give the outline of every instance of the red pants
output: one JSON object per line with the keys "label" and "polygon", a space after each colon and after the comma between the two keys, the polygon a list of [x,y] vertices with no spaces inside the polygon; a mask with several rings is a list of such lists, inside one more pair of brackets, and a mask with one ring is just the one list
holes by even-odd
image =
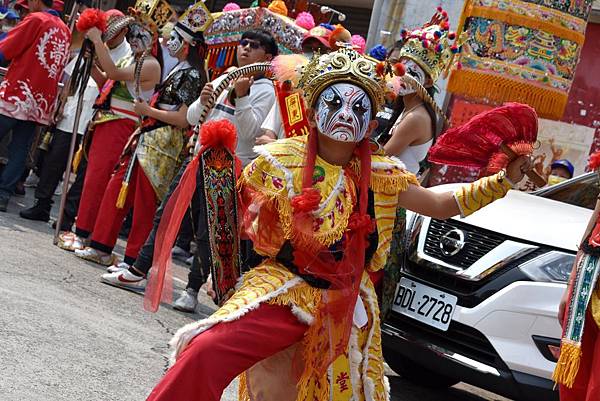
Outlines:
{"label": "red pants", "polygon": [[217,324],[194,338],[182,353],[174,366],[170,369],[148,397],[147,401],[220,401],[222,393],[232,380],[256,363],[285,349],[301,340],[308,326],[299,322],[288,307],[264,304],[235,321]]}
{"label": "red pants", "polygon": [[120,229],[124,220],[133,206],[133,216],[131,229],[128,238],[125,253],[125,263],[132,265],[137,257],[153,226],[153,220],[157,205],[156,192],[137,161],[133,168],[124,207],[120,209],[116,207],[117,200],[126,171],[128,167],[129,159],[121,164],[108,183],[98,213],[95,225],[93,229],[90,246],[105,253],[111,253],[116,243]]}
{"label": "red pants", "polygon": [[94,227],[99,209],[106,187],[128,139],[135,129],[137,123],[130,119],[120,119],[99,124],[95,127],[88,157],[88,162],[76,222],[76,234],[87,239]]}
{"label": "red pants", "polygon": [[582,342],[582,355],[579,369],[573,387],[569,389],[561,384],[560,388],[560,401],[596,401],[600,400],[600,343],[599,328],[588,310],[586,317]]}

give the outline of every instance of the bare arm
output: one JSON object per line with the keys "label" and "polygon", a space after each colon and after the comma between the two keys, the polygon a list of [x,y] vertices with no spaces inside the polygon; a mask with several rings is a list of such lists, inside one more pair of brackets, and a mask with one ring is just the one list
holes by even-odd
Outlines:
{"label": "bare arm", "polygon": [[384,146],[385,153],[392,156],[399,155],[408,147],[414,143],[418,144],[423,143],[432,138],[432,129],[430,117],[426,114],[424,115],[413,112],[404,118],[400,123],[396,125],[389,140]]}
{"label": "bare arm", "polygon": [[432,217],[438,219],[446,219],[460,214],[460,210],[452,192],[438,193],[416,185],[410,185],[406,191],[401,192],[398,198],[399,204],[402,207],[420,214]]}
{"label": "bare arm", "polygon": [[105,74],[94,64],[91,70],[90,74],[96,83],[99,89],[101,89],[104,85],[107,80],[106,74]]}
{"label": "bare arm", "polygon": [[171,111],[161,110],[150,106],[144,101],[134,100],[134,110],[138,115],[147,116],[179,128],[187,128],[189,125],[186,117],[188,109],[187,105],[182,104],[178,110]]}

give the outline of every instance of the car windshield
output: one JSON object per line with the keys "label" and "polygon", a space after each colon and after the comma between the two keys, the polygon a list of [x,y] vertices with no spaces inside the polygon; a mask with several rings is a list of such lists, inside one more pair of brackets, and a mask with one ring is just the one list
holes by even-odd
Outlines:
{"label": "car windshield", "polygon": [[569,180],[563,182],[550,187],[544,188],[537,191],[533,192],[534,195],[543,197],[573,205],[590,209],[594,209],[600,190],[599,184],[600,179],[597,173],[587,173]]}

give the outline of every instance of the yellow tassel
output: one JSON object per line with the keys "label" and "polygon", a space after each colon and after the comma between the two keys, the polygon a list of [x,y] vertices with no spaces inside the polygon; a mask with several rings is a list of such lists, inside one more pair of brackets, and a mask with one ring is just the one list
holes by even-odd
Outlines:
{"label": "yellow tassel", "polygon": [[128,183],[126,182],[122,182],[122,183],[117,200],[116,205],[117,208],[122,209],[124,207],[128,192]]}
{"label": "yellow tassel", "polygon": [[82,149],[81,145],[75,154],[72,163],[72,169],[73,173],[77,173],[78,168],[81,162],[83,155],[83,147]]}
{"label": "yellow tassel", "polygon": [[250,396],[248,391],[247,380],[247,372],[244,372],[238,376],[239,380],[238,391],[238,401],[251,401]]}
{"label": "yellow tassel", "polygon": [[498,75],[489,74],[477,71],[468,70],[463,68],[462,70],[453,70],[448,85],[448,91],[471,98],[480,99],[486,99],[493,103],[500,103],[511,101],[526,103],[535,108],[540,117],[557,120],[562,117],[568,98],[568,94],[547,88],[536,86],[535,82],[530,83],[513,79]]}
{"label": "yellow tassel", "polygon": [[560,356],[552,377],[555,382],[563,385],[569,388],[573,386],[580,364],[582,354],[581,345],[573,342],[563,339],[560,352]]}

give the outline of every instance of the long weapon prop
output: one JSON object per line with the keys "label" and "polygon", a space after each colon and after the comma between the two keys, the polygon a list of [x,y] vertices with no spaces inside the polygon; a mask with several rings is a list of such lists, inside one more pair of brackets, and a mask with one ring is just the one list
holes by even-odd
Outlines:
{"label": "long weapon prop", "polygon": [[[69,91],[69,93],[77,93],[77,103],[69,148],[69,152],[66,167],[63,176],[63,185],[53,242],[55,245],[58,244],[61,227],[64,216],[64,210],[68,192],[71,170],[80,120],[83,104],[83,96],[87,86],[93,64],[93,55],[94,48],[93,44],[89,39],[85,39],[82,44],[78,57],[75,63],[69,83],[69,87],[63,89]],[[77,11],[79,6],[74,5],[71,16],[71,21],[74,26],[75,23],[75,14],[73,12]]]}
{"label": "long weapon prop", "polygon": [[[171,249],[196,185],[196,173],[200,163],[204,163],[203,153],[210,148],[209,144],[203,144],[199,156],[190,162],[179,184],[166,205],[157,233],[153,266],[150,272],[145,294],[144,306],[146,310],[156,312],[162,299],[170,303],[172,292],[172,282],[170,273]],[[223,302],[222,297],[228,296],[230,291],[228,283],[235,283],[234,275],[241,276],[238,247],[235,245],[237,240],[237,230],[233,232],[233,238],[228,238],[231,248],[226,255],[218,254],[214,248],[216,237],[221,241],[224,225],[214,233],[209,233],[211,249],[211,274],[213,278],[213,284],[218,291],[218,297],[217,302]],[[244,76],[271,73],[271,65],[267,63],[255,63],[238,69],[228,74],[214,90],[200,114],[198,125],[204,124],[209,112],[214,106],[218,97],[234,80]],[[237,224],[232,217],[236,211],[232,210],[231,216],[223,216],[222,211],[217,208],[213,208],[211,215],[217,219],[225,217],[226,225]],[[198,132],[195,132],[190,141],[192,155],[198,138]],[[207,201],[215,199],[209,191],[213,189],[205,186]],[[235,195],[235,186],[226,196]],[[210,178],[205,175],[205,182],[211,184]],[[225,265],[229,266],[228,271],[224,272]],[[227,261],[224,256],[232,258]],[[214,174],[221,174],[215,170]]]}

